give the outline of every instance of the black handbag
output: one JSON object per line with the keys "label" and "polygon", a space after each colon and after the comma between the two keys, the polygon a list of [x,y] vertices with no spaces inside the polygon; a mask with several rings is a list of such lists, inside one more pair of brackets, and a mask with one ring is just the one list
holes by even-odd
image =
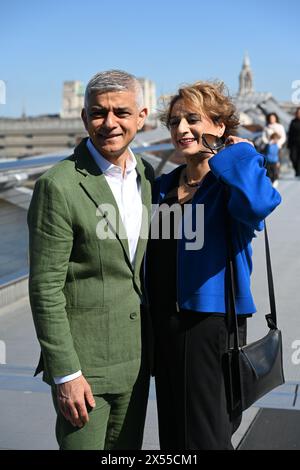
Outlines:
{"label": "black handbag", "polygon": [[281,332],[277,327],[277,321],[273,279],[271,265],[269,244],[266,226],[264,232],[269,296],[271,313],[265,316],[269,330],[266,336],[250,344],[240,347],[239,344],[238,325],[235,304],[235,284],[233,248],[229,222],[227,242],[229,258],[228,275],[228,307],[227,311],[228,337],[228,350],[224,355],[225,372],[227,376],[226,382],[229,412],[233,415],[236,413],[240,413],[245,410],[261,397],[276,387],[284,383],[283,363],[282,352],[282,337]]}

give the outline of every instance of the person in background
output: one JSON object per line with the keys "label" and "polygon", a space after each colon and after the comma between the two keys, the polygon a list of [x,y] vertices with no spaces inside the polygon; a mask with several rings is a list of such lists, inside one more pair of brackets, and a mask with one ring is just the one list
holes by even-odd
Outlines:
{"label": "person in background", "polygon": [[290,159],[293,165],[296,177],[300,177],[300,107],[296,109],[295,118],[291,121],[290,126],[288,132],[288,143],[287,145],[289,149],[290,153]]}
{"label": "person in background", "polygon": [[[146,259],[146,273],[148,293],[153,320],[155,341],[155,377],[158,413],[160,447],[164,450],[209,450],[232,449],[231,437],[241,421],[241,415],[233,416],[228,412],[226,391],[227,381],[222,358],[228,346],[227,307],[227,235],[228,217],[231,221],[237,284],[236,297],[240,343],[245,345],[247,319],[256,311],[250,288],[251,262],[251,242],[257,230],[263,230],[264,220],[280,202],[280,195],[273,187],[264,167],[264,159],[248,141],[231,135],[239,124],[234,105],[226,93],[222,83],[198,82],[181,88],[172,96],[162,117],[171,133],[172,141],[179,154],[186,158],[186,164],[180,166],[170,173],[160,176],[156,181],[153,192],[153,202],[159,206],[153,219]],[[152,232],[156,222],[159,228],[154,237]],[[203,241],[197,239],[202,232]],[[191,224],[193,230],[186,230]]]}
{"label": "person in background", "polygon": [[278,115],[275,113],[269,113],[266,117],[266,125],[263,130],[262,137],[262,141],[265,146],[270,142],[271,136],[275,133],[279,135],[279,138],[277,144],[280,151],[286,141],[286,133],[283,125],[280,123]]}
{"label": "person in background", "polygon": [[278,186],[278,181],[280,169],[280,165],[279,150],[278,142],[280,138],[279,134],[274,133],[270,136],[270,140],[266,147],[264,155],[265,155],[267,174],[270,178],[273,184],[273,188]]}
{"label": "person in background", "polygon": [[141,267],[147,241],[141,234],[143,229],[143,207],[150,213],[153,170],[149,164],[133,153],[129,146],[139,129],[143,127],[147,114],[140,84],[134,76],[118,69],[97,73],[87,84],[82,120],[89,135],[76,147],[73,155],[60,162],[40,177],[35,186],[28,214],[30,256],[29,295],[37,336],[41,346],[41,357],[36,372],[44,371],[43,378],[52,388],[53,401],[57,412],[56,435],[61,450],[141,449],[142,444],[150,377],[143,326],[147,323],[146,310],[142,308],[145,300],[141,275]]}

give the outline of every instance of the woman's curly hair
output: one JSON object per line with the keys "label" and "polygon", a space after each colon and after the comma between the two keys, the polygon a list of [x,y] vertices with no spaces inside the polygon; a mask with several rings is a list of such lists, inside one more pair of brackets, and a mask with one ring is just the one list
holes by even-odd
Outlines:
{"label": "woman's curly hair", "polygon": [[216,81],[212,82],[204,81],[198,81],[193,84],[182,86],[175,95],[171,96],[164,108],[159,114],[160,119],[169,129],[169,122],[173,106],[178,100],[182,99],[186,105],[190,106],[194,110],[206,116],[216,123],[220,122],[224,123],[225,127],[224,137],[226,137],[232,133],[239,125],[239,119],[237,115],[236,107],[233,103],[223,82]]}

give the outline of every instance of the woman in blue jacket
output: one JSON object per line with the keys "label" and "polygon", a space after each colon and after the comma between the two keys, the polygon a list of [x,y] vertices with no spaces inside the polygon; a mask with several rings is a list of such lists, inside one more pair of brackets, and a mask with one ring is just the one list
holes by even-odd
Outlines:
{"label": "woman in blue jacket", "polygon": [[226,228],[230,216],[236,271],[236,304],[241,345],[246,343],[246,320],[256,311],[250,289],[251,261],[251,242],[256,230],[262,230],[264,220],[280,202],[280,195],[272,186],[264,167],[264,159],[248,141],[232,136],[232,132],[238,125],[235,108],[229,97],[225,95],[223,85],[219,83],[198,82],[190,86],[182,87],[171,99],[162,118],[170,130],[173,143],[178,152],[186,158],[186,164],[157,179],[154,190],[154,203],[158,205],[152,226],[147,256],[148,288],[156,341],[156,359],[155,374],[159,427],[160,447],[165,450],[176,449],[232,449],[231,436],[240,423],[241,416],[230,416],[227,410],[226,383],[222,365],[222,356],[226,350],[228,337],[225,313],[227,294],[226,282],[227,260]]}

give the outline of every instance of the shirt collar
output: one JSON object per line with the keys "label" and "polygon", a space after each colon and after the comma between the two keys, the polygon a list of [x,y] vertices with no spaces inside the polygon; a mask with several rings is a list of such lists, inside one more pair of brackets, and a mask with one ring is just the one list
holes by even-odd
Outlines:
{"label": "shirt collar", "polygon": [[[122,174],[122,168],[110,162],[104,157],[100,153],[95,147],[92,142],[90,138],[88,138],[87,143],[87,147],[95,161],[97,165],[103,173],[108,175],[111,174]],[[136,168],[137,162],[132,150],[128,148],[129,153],[129,157],[126,161],[126,170],[125,170],[127,174],[134,170]]]}

